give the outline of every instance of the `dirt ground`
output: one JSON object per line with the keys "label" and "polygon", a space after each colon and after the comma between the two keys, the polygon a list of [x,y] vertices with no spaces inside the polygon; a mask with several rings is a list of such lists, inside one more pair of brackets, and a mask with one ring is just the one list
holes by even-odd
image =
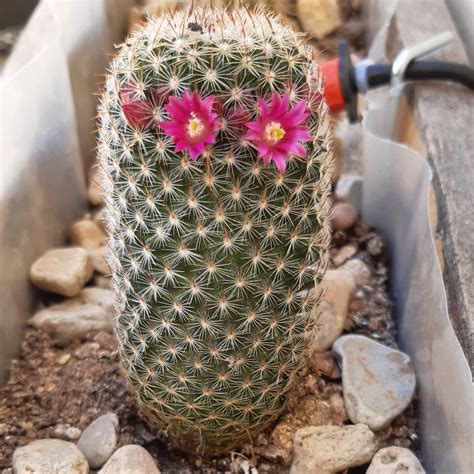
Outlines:
{"label": "dirt ground", "polygon": [[[285,410],[279,420],[236,453],[212,459],[198,459],[167,449],[161,433],[151,428],[141,419],[133,397],[128,391],[118,363],[116,344],[113,336],[104,332],[92,333],[83,341],[75,341],[65,348],[58,348],[52,339],[41,331],[29,328],[26,332],[19,357],[11,365],[11,376],[7,385],[0,389],[0,469],[10,468],[13,450],[35,439],[49,437],[68,439],[67,427],[76,427],[82,430],[99,415],[109,411],[115,412],[120,418],[119,446],[134,443],[142,445],[154,456],[163,474],[245,472],[240,468],[242,461],[248,460],[261,473],[287,474],[291,461],[292,436],[297,428],[308,425],[349,423],[343,405],[340,372],[329,352],[312,359],[291,395]],[[373,271],[372,283],[358,291],[351,305],[345,332],[364,334],[396,348],[396,330],[392,318],[387,275],[388,270],[382,239],[359,222],[349,233],[336,233],[333,237],[333,255],[344,244],[355,241],[360,249],[356,256],[369,264]],[[379,446],[398,445],[409,448],[418,453],[416,401],[410,407],[387,428],[376,434]],[[349,472],[365,472],[363,468]]]}

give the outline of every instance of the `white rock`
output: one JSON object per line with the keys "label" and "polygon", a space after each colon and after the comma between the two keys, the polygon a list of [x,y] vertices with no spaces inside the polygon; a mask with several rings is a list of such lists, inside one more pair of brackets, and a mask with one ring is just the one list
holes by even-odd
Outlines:
{"label": "white rock", "polygon": [[317,39],[321,39],[332,33],[341,26],[341,22],[337,2],[336,0],[297,0],[297,11],[299,20],[300,20],[304,30],[314,35]]}
{"label": "white rock", "polygon": [[77,444],[78,448],[83,453],[92,469],[97,469],[103,466],[113,453],[116,447],[118,439],[119,420],[116,414],[112,413],[107,413],[94,420],[83,432]]}
{"label": "white rock", "polygon": [[75,338],[79,338],[84,337],[89,331],[112,331],[112,322],[114,311],[114,304],[115,296],[113,291],[100,288],[86,288],[75,297],[58,304],[42,310],[37,313],[30,319],[29,323],[35,327],[43,330],[54,336],[60,344],[66,344]]}
{"label": "white rock", "polygon": [[100,247],[89,250],[89,256],[92,262],[93,267],[95,271],[103,275],[110,275],[111,271],[109,266],[107,262],[108,248],[105,246]]}
{"label": "white rock", "polygon": [[337,182],[334,195],[339,200],[345,201],[349,203],[356,208],[360,208],[362,201],[362,189],[363,179],[360,175],[346,174],[342,174],[339,178]]}
{"label": "white rock", "polygon": [[160,470],[159,470],[150,454],[142,447],[138,445],[129,445],[119,448],[99,472],[99,474],[160,474]]}
{"label": "white rock", "polygon": [[25,446],[16,449],[13,456],[13,470],[14,474],[87,474],[89,470],[88,464],[85,458],[78,448],[73,443],[61,440],[53,439],[40,439],[32,442]]}
{"label": "white rock", "polygon": [[99,206],[104,204],[102,194],[102,190],[100,184],[100,179],[99,172],[98,168],[95,168],[90,178],[89,186],[88,191],[88,198],[90,203],[94,206]]}
{"label": "white rock", "polygon": [[336,426],[311,426],[302,428],[297,431],[294,438],[294,460],[289,474],[330,474],[367,463],[372,459],[376,448],[374,435],[365,424],[358,425]]}
{"label": "white rock", "polygon": [[76,245],[88,250],[94,249],[105,245],[105,236],[102,230],[94,221],[88,219],[84,219],[74,223],[71,227],[70,232],[70,239],[73,245]]}
{"label": "white rock", "polygon": [[347,413],[352,423],[365,423],[375,432],[388,426],[393,419],[405,410],[413,398],[416,382],[414,371],[409,357],[403,353],[360,335],[347,335],[338,339],[334,344],[332,349],[342,366],[342,379],[344,400]]}
{"label": "white rock", "polygon": [[356,258],[348,261],[341,268],[351,273],[356,283],[357,287],[361,287],[370,283],[372,277],[372,273],[368,265],[361,260]]}
{"label": "white rock", "polygon": [[377,452],[372,461],[366,473],[367,474],[425,474],[425,471],[417,457],[408,449],[396,446],[392,446],[390,447],[384,448]]}
{"label": "white rock", "polygon": [[30,276],[34,285],[43,290],[56,293],[65,296],[76,296],[93,274],[93,268],[87,252],[83,249],[79,247],[72,247],[70,248],[61,248],[48,251],[35,261],[30,270]]}
{"label": "white rock", "polygon": [[313,310],[312,317],[315,321],[312,331],[308,335],[308,353],[309,355],[329,349],[342,332],[347,317],[349,305],[356,288],[355,280],[350,272],[341,269],[327,271],[320,285],[315,291],[324,291],[322,300],[319,306]]}

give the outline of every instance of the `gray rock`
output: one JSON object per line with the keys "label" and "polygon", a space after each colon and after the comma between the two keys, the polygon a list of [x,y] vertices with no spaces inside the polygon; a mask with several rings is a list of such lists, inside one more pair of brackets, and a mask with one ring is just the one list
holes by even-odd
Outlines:
{"label": "gray rock", "polygon": [[40,439],[32,442],[25,446],[16,449],[13,455],[13,470],[14,474],[87,474],[89,471],[89,467],[85,458],[78,448],[71,442],[55,439]]}
{"label": "gray rock", "polygon": [[294,460],[291,467],[290,474],[326,474],[333,473],[370,462],[376,450],[375,436],[366,425],[360,424],[339,427],[330,425],[322,426],[310,426],[299,429],[296,433],[294,439]]}
{"label": "gray rock", "polygon": [[87,250],[94,249],[105,245],[105,235],[100,227],[93,221],[89,219],[84,219],[75,222],[72,226],[69,233],[72,244],[79,246]]}
{"label": "gray rock", "polygon": [[107,413],[94,420],[83,432],[77,444],[78,447],[85,456],[89,464],[92,469],[97,469],[103,466],[109,459],[112,455],[117,445],[118,437],[119,420],[116,414],[112,413]]}
{"label": "gray rock", "polygon": [[114,304],[115,296],[112,290],[97,288],[85,288],[75,297],[67,300],[61,303],[42,310],[37,313],[30,319],[29,323],[35,327],[41,329],[55,337],[60,344],[66,344],[75,338],[81,338],[91,331],[97,331],[101,330],[111,332],[112,330],[112,322],[114,311]]}
{"label": "gray rock", "polygon": [[313,310],[312,317],[315,322],[312,330],[308,335],[308,354],[310,356],[316,352],[320,352],[328,350],[343,331],[344,325],[347,317],[349,305],[356,288],[355,280],[350,272],[340,269],[327,271],[321,284],[316,291],[324,291],[320,305]]}
{"label": "gray rock", "polygon": [[79,247],[54,249],[47,252],[34,262],[30,271],[30,276],[34,285],[43,290],[70,297],[77,295],[91,277],[93,272],[93,268],[87,252],[83,249]]}
{"label": "gray rock", "polygon": [[150,454],[142,447],[138,445],[129,445],[119,448],[99,472],[99,474],[160,474],[160,470],[159,470]]}
{"label": "gray rock", "polygon": [[335,196],[338,200],[342,200],[348,202],[356,208],[360,208],[362,200],[362,189],[363,179],[360,175],[346,174],[342,174],[339,178],[336,185],[335,192]]}
{"label": "gray rock", "polygon": [[377,452],[372,461],[366,473],[367,474],[425,474],[425,471],[417,457],[408,449],[396,446],[392,446],[390,447],[384,448]]}
{"label": "gray rock", "polygon": [[409,357],[403,353],[374,341],[364,336],[354,335],[348,335],[340,338],[335,342],[332,349],[342,366],[342,377],[344,400],[348,416],[353,423],[365,423],[375,432],[388,426],[393,419],[405,410],[413,398],[416,383],[415,374]]}

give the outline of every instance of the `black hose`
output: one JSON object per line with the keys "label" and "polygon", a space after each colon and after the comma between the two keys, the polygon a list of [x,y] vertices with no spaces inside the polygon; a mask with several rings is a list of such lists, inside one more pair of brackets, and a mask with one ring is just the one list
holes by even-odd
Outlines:
{"label": "black hose", "polygon": [[[474,90],[474,69],[462,64],[438,61],[415,61],[410,63],[406,70],[405,79],[415,81],[433,80],[442,81],[449,81],[461,84],[471,90]],[[367,82],[370,89],[390,83],[392,65],[388,64],[375,64],[367,67]]]}

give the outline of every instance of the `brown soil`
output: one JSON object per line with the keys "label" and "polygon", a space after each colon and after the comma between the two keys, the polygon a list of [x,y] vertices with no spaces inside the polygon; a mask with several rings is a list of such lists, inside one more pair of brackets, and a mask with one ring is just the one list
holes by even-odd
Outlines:
{"label": "brown soil", "polygon": [[[150,428],[140,417],[133,397],[129,394],[119,367],[115,340],[112,335],[103,332],[92,334],[84,341],[75,341],[65,348],[58,348],[52,339],[41,331],[29,328],[26,332],[20,355],[11,365],[11,376],[7,385],[0,389],[0,469],[10,468],[13,450],[35,439],[50,437],[67,439],[65,429],[71,426],[83,429],[98,416],[111,410],[120,417],[120,430],[119,445],[134,443],[142,445],[153,455],[163,474],[244,472],[239,466],[246,459],[262,473],[287,473],[291,460],[291,448],[293,432],[304,425],[338,424],[349,423],[343,406],[340,373],[330,353],[323,353],[312,360],[292,393],[285,411],[276,423],[236,453],[212,459],[198,459],[167,449],[162,434]],[[333,237],[333,252],[348,242],[357,242],[359,249],[358,256],[373,268],[373,281],[357,293],[350,309],[346,331],[369,336],[396,348],[396,331],[391,315],[391,305],[387,285],[387,269],[383,243],[378,235],[369,231],[359,222],[349,233],[336,233]],[[380,446],[400,445],[418,452],[416,405],[412,404],[391,426],[376,435]]]}

